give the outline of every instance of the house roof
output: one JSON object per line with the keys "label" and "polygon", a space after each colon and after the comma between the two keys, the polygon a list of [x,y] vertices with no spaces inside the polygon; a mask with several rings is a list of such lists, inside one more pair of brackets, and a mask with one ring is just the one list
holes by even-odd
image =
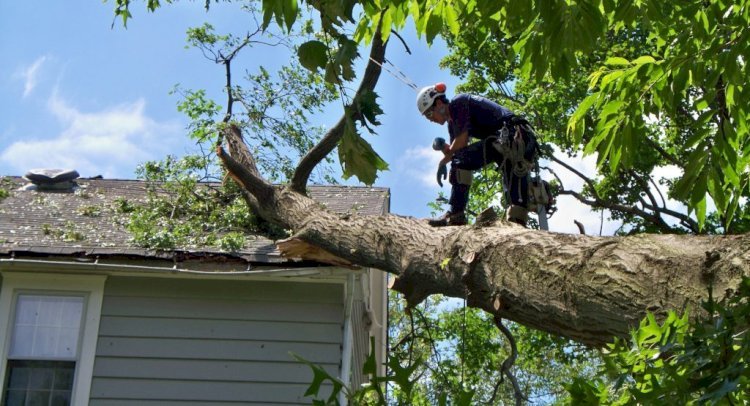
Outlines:
{"label": "house roof", "polygon": [[[193,247],[162,251],[149,250],[134,245],[131,236],[126,227],[128,215],[116,212],[115,204],[123,199],[132,202],[145,201],[147,182],[134,180],[88,179],[80,178],[75,181],[79,185],[74,192],[62,192],[23,190],[26,180],[20,177],[0,178],[4,182],[3,187],[11,190],[10,196],[0,201],[0,255],[47,255],[85,257],[119,256],[173,259],[177,256],[241,258],[253,263],[277,263],[289,261],[282,258],[273,241],[263,236],[249,236],[243,249],[237,252],[227,252],[215,247]],[[361,215],[379,215],[388,213],[390,194],[388,187],[322,186],[313,185],[308,187],[309,195],[332,211],[340,213],[355,212]]]}

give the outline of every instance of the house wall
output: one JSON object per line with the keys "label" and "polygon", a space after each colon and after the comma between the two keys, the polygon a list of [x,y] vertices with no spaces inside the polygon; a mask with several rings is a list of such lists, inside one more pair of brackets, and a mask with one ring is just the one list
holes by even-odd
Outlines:
{"label": "house wall", "polygon": [[106,280],[90,400],[90,405],[147,405],[310,404],[310,399],[303,396],[314,375],[308,367],[298,363],[289,355],[291,351],[337,375],[341,361],[344,285],[332,283],[307,283],[236,280],[229,281],[111,276]]}

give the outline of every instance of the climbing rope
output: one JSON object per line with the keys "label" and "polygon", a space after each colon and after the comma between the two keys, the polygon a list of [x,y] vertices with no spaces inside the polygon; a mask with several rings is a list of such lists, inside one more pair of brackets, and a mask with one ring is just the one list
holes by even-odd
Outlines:
{"label": "climbing rope", "polygon": [[393,71],[382,63],[370,57],[370,61],[374,63],[380,67],[385,71],[395,78],[414,90],[414,91],[418,91],[419,87],[404,73],[397,67],[387,59],[384,58],[384,62],[392,67]]}

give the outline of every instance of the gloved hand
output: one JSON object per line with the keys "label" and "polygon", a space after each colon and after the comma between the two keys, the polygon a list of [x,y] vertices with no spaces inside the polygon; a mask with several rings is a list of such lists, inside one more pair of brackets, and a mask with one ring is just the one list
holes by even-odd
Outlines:
{"label": "gloved hand", "polygon": [[437,175],[437,182],[441,188],[443,185],[441,179],[444,180],[447,178],[447,168],[446,164],[440,164],[438,168]]}
{"label": "gloved hand", "polygon": [[441,137],[436,137],[433,142],[432,146],[433,150],[438,151],[443,151],[445,147],[446,143],[445,139]]}

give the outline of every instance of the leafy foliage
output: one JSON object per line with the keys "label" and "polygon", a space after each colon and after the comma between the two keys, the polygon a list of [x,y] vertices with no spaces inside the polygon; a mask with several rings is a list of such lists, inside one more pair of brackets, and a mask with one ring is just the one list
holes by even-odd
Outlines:
{"label": "leafy foliage", "polygon": [[689,324],[687,310],[681,317],[672,311],[660,325],[651,313],[641,323],[638,329],[634,331],[629,342],[619,339],[609,346],[605,359],[602,375],[610,378],[593,380],[578,378],[568,387],[573,404],[744,404],[750,400],[750,370],[748,362],[750,358],[750,342],[748,335],[750,324],[750,279],[745,279],[736,295],[723,305],[710,300],[704,304],[705,318],[694,324]]}
{"label": "leafy foliage", "polygon": [[377,170],[384,170],[388,167],[384,160],[375,152],[371,145],[364,140],[358,133],[355,128],[356,125],[352,119],[346,119],[345,126],[344,135],[339,143],[338,150],[340,163],[342,161],[343,176],[345,180],[354,175],[361,181],[369,185],[373,184],[377,175]]}
{"label": "leafy foliage", "polygon": [[138,246],[157,249],[165,249],[213,246],[231,252],[239,250],[245,245],[245,234],[264,234],[274,237],[280,237],[284,233],[260,221],[250,213],[242,197],[240,189],[231,181],[223,183],[206,183],[210,178],[206,171],[209,166],[210,157],[189,155],[179,159],[171,156],[160,162],[148,162],[138,167],[138,177],[148,183],[146,202],[121,201],[118,206],[122,212],[128,214],[127,228],[132,233],[134,242]]}
{"label": "leafy foliage", "polygon": [[11,182],[9,178],[4,177],[0,177],[0,201],[10,196],[11,196],[11,191],[13,187],[13,183]]}

